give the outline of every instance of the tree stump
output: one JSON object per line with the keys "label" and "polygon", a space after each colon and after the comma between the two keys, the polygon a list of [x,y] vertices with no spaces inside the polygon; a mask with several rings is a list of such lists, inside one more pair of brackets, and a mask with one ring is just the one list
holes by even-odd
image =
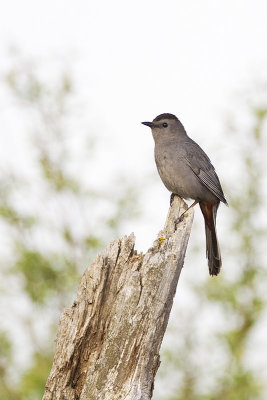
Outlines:
{"label": "tree stump", "polygon": [[174,196],[164,229],[159,234],[152,247],[144,254],[134,251],[135,239],[134,234],[112,241],[107,247],[85,271],[79,286],[77,299],[70,309],[66,309],[61,316],[56,341],[56,349],[52,369],[47,381],[43,400],[147,400],[151,399],[155,374],[160,364],[159,351],[166,328],[184,258],[193,219],[193,211],[189,210],[183,221],[179,223],[176,230],[174,222],[177,217],[188,208],[179,196]]}

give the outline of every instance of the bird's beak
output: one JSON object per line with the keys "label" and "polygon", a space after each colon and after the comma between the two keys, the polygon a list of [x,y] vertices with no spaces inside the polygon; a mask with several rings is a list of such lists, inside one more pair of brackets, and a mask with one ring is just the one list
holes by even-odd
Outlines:
{"label": "bird's beak", "polygon": [[142,122],[142,124],[147,126],[151,128],[153,127],[153,123],[151,122]]}

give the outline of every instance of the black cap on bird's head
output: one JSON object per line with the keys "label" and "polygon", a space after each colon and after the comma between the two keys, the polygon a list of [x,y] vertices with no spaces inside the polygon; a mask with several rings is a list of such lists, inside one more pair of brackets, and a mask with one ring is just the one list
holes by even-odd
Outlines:
{"label": "black cap on bird's head", "polygon": [[182,124],[176,116],[172,114],[168,113],[163,113],[154,118],[152,122],[142,122],[142,124],[147,126],[151,128],[153,130],[161,130],[162,132],[162,128],[168,128],[167,133],[167,134],[178,129],[181,132],[185,133],[185,130]]}
{"label": "black cap on bird's head", "polygon": [[155,122],[160,122],[162,120],[166,119],[170,120],[174,120],[178,121],[178,119],[175,115],[168,113],[164,113],[159,115],[152,121]]}
{"label": "black cap on bird's head", "polygon": [[152,128],[157,125],[158,125],[157,123],[163,120],[174,120],[178,121],[178,119],[175,115],[168,113],[164,113],[159,115],[151,122],[142,122],[142,124],[147,126],[151,128]]}

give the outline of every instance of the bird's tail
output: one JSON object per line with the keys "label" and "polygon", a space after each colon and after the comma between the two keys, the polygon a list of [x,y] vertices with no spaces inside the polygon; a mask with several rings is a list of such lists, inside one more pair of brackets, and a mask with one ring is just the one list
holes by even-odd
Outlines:
{"label": "bird's tail", "polygon": [[209,271],[210,275],[218,275],[222,264],[221,256],[216,231],[216,220],[217,210],[219,206],[219,202],[213,203],[199,202],[199,204],[205,220],[206,244],[206,254],[208,261]]}

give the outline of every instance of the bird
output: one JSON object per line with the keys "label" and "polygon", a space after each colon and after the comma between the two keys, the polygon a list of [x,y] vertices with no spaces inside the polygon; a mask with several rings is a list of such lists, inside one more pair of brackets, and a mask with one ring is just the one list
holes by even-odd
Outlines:
{"label": "bird", "polygon": [[[209,273],[212,276],[219,274],[222,264],[222,260],[216,230],[216,220],[217,212],[220,202],[228,205],[227,201],[224,195],[219,179],[211,162],[207,155],[197,143],[188,136],[184,127],[180,121],[175,115],[168,113],[159,114],[152,122],[142,122],[142,124],[151,128],[153,137],[155,143],[154,152],[155,160],[159,175],[162,181],[166,187],[173,195],[177,195],[184,199],[192,199],[194,201],[188,209],[193,207],[198,203],[203,215],[205,223],[206,245],[206,256],[208,261]],[[182,220],[184,216],[183,214],[176,220],[176,224]]]}

